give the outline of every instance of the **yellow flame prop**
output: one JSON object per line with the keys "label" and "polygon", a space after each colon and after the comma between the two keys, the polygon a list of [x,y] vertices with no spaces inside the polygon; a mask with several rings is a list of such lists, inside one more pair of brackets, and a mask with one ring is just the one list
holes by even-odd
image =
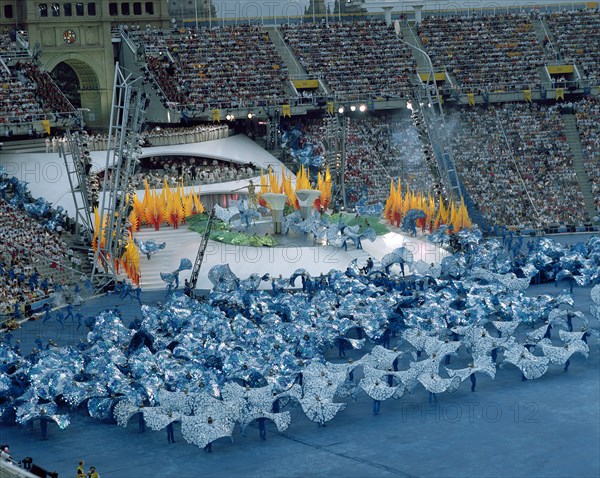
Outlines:
{"label": "yellow flame prop", "polygon": [[398,227],[408,210],[413,209],[420,209],[424,211],[426,215],[424,225],[431,231],[438,229],[440,225],[447,224],[451,224],[455,233],[464,228],[472,227],[472,222],[470,218],[463,198],[462,197],[459,206],[451,202],[449,210],[441,199],[437,204],[434,198],[429,193],[426,197],[422,192],[413,192],[408,187],[403,195],[402,188],[400,179],[395,186],[394,180],[390,180],[390,191],[386,201],[383,214],[385,219],[390,223]]}

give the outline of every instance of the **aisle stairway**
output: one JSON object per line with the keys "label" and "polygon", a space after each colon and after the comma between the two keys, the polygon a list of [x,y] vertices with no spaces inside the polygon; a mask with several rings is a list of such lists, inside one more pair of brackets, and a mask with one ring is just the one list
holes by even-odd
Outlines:
{"label": "aisle stairway", "polygon": [[[426,50],[419,36],[413,28],[405,21],[400,21],[400,30],[401,36],[404,41],[417,48],[422,50]],[[413,50],[413,55],[417,64],[417,71],[421,72],[425,72],[429,71],[429,68],[427,60],[425,56],[417,51]]]}
{"label": "aisle stairway", "polygon": [[[559,51],[556,47],[556,41],[554,36],[548,24],[543,17],[533,22],[537,39],[544,50],[551,55],[557,60],[561,60],[561,56]],[[544,38],[547,37],[548,41],[547,45],[543,46]]]}
{"label": "aisle stairway", "polygon": [[[167,110],[163,104],[157,90],[149,85],[142,90],[147,95],[149,102],[144,114],[146,118],[151,118],[153,123],[163,123],[178,122],[179,116],[174,110]],[[121,43],[122,47],[120,51],[122,56],[122,64],[126,64],[134,77],[143,77],[147,66],[145,62],[138,53],[137,46],[133,40],[128,38]]]}
{"label": "aisle stairway", "polygon": [[573,165],[580,188],[582,192],[587,214],[591,218],[596,216],[594,204],[594,197],[591,191],[589,177],[585,170],[583,155],[583,151],[579,134],[577,128],[575,115],[571,114],[563,114],[562,118],[565,126],[565,130],[570,149],[573,154]]}
{"label": "aisle stairway", "polygon": [[[430,72],[429,63],[426,56],[419,50],[427,51],[414,27],[410,26],[407,21],[400,21],[400,28],[401,38],[407,43],[413,46],[412,53],[417,65],[417,72],[420,74]],[[434,68],[435,73],[439,73],[444,72],[450,81],[456,82],[449,74],[444,68]],[[416,77],[414,79],[414,85],[419,84]]]}
{"label": "aisle stairway", "polygon": [[307,75],[307,73],[289,47],[283,42],[283,36],[277,27],[265,27],[266,30],[273,45],[283,60],[289,72],[290,78],[305,76]]}

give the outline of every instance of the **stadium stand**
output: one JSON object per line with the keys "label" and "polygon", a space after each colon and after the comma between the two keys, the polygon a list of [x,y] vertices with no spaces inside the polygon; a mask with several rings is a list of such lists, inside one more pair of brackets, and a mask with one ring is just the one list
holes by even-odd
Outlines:
{"label": "stadium stand", "polygon": [[591,190],[594,196],[596,211],[600,213],[600,124],[598,120],[600,117],[600,104],[596,98],[589,98],[581,101],[576,104],[576,116],[577,128],[579,132],[583,148],[583,155],[585,168],[589,178]]}
{"label": "stadium stand", "polygon": [[416,70],[416,66],[409,47],[403,43],[391,27],[382,22],[357,21],[359,22],[319,24],[307,23],[281,27],[284,39],[309,74],[322,76],[338,100],[354,99],[395,98],[405,98],[412,89],[411,81]]}
{"label": "stadium stand", "polygon": [[[370,203],[384,202],[389,192],[390,179],[402,178],[402,182],[414,191],[428,192],[432,186],[432,178],[424,163],[422,147],[415,130],[405,117],[403,122],[396,112],[380,112],[376,114],[363,114],[346,117],[346,155],[347,167],[345,177],[345,186],[352,203],[360,198]],[[302,134],[292,149],[300,152],[307,144],[311,144],[313,157],[322,156],[327,149],[327,137],[325,119],[321,116],[288,120],[284,129],[289,132],[295,128]],[[324,165],[328,163],[325,157]]]}
{"label": "stadium stand", "polygon": [[[0,317],[14,314],[16,304],[21,315],[25,316],[31,304],[49,296],[54,290],[54,286],[61,280],[58,276],[63,265],[71,263],[70,259],[73,255],[66,243],[58,235],[47,230],[23,210],[12,206],[6,202],[0,199],[0,241],[2,252],[0,256]],[[46,267],[47,262],[43,257],[47,258],[51,261],[50,268]]]}
{"label": "stadium stand", "polygon": [[238,25],[226,27],[182,32],[177,31],[165,32],[150,31],[132,34],[132,38],[143,46],[149,68],[169,102],[185,105],[189,108],[234,108],[246,105],[263,105],[269,102],[278,102],[287,96],[285,83],[288,78],[287,68],[273,46],[265,29],[259,26]]}
{"label": "stadium stand", "polygon": [[[36,93],[34,85],[30,84],[26,84],[15,76],[13,74],[3,61],[0,65],[0,123],[6,123],[32,121],[34,115],[43,113],[42,107],[36,100]],[[5,51],[5,40],[2,43],[2,50]]]}
{"label": "stadium stand", "polygon": [[582,195],[573,170],[571,154],[558,108],[530,104],[508,103],[488,107],[454,111],[449,115],[456,163],[465,185],[488,220],[493,223],[521,228],[542,225],[582,223],[589,220],[585,215]]}
{"label": "stadium stand", "polygon": [[436,68],[445,68],[464,91],[484,90],[491,91],[522,90],[540,84],[540,78],[537,69],[553,58],[545,53],[535,34],[532,14],[523,14],[463,17],[454,16],[449,18],[426,17],[417,29],[419,35]]}
{"label": "stadium stand", "polygon": [[20,51],[7,32],[0,36],[0,55],[2,59],[0,65],[0,123],[25,123],[45,118],[45,114],[66,113],[73,113],[75,109],[55,84],[48,73],[41,68],[29,58],[21,58]]}
{"label": "stadium stand", "polygon": [[43,70],[35,63],[28,61],[23,63],[19,62],[14,66],[14,70],[17,74],[21,71],[35,87],[36,95],[37,99],[41,104],[44,111],[49,112],[69,113],[75,111],[75,109],[58,87],[47,72]]}
{"label": "stadium stand", "polygon": [[[553,98],[537,105],[515,104],[485,108],[457,109],[448,116],[455,128],[454,147],[462,183],[490,222],[520,227],[588,222],[590,218],[583,205],[560,115]],[[598,43],[599,10],[587,10],[583,12],[491,14],[443,17],[426,16],[415,28],[436,69],[448,71],[459,92],[542,90],[541,67],[557,57],[544,46],[547,40],[559,49],[563,62],[572,61],[593,82],[599,70],[599,56],[592,46]],[[154,27],[128,29],[128,38],[137,44],[146,80],[154,83],[165,105],[194,110],[238,108],[256,105],[281,105],[289,100],[288,69],[262,26],[240,24],[197,29],[158,29]],[[374,100],[408,98],[418,84],[415,59],[390,24],[373,20],[365,21],[289,24],[278,27],[286,44],[311,76],[321,78],[336,107],[355,99]],[[422,141],[408,124],[397,119],[396,115],[370,111],[367,115],[343,115],[346,159],[346,188],[369,202],[385,200],[390,178],[401,177],[413,189],[430,190],[433,181],[423,160]],[[15,61],[1,69],[0,122],[30,121],[33,115],[74,110],[46,73],[34,61]],[[600,205],[597,128],[593,119],[598,113],[598,101],[592,98],[577,103],[577,124],[583,147],[585,168],[596,205]],[[163,146],[224,138],[242,122],[227,125],[211,124],[172,128],[149,128],[144,134],[145,146]],[[138,183],[145,178],[154,184],[179,172],[192,182],[206,183],[247,177],[251,172],[207,163],[201,172],[197,163],[181,165],[166,161],[161,167],[151,167]],[[330,158],[322,118],[294,118],[291,124],[302,123],[303,141],[316,145],[312,154]],[[87,150],[105,150],[106,134],[95,131],[88,135]],[[0,48],[7,54],[20,50],[8,33],[0,37]],[[65,141],[58,136],[46,141],[46,152],[65,151]],[[551,33],[542,42],[541,31]]]}
{"label": "stadium stand", "polygon": [[600,10],[587,10],[585,11],[566,11],[550,14],[543,17],[547,22],[556,41],[556,45],[565,62],[571,63],[575,62],[581,69],[581,74],[589,79],[591,83],[596,85],[600,84],[600,51],[598,47],[600,43]]}

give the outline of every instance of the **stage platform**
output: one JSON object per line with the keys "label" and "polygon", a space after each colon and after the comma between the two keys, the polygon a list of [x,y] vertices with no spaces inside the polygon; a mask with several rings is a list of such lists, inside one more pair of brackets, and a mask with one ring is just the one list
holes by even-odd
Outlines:
{"label": "stage platform", "polygon": [[[439,263],[449,252],[430,243],[422,236],[412,238],[397,231],[378,236],[374,242],[362,241],[363,250],[358,249],[349,242],[347,250],[314,242],[311,235],[292,234],[279,236],[273,234],[272,221],[266,219],[249,228],[248,233],[262,236],[267,232],[280,244],[275,247],[238,246],[209,241],[197,285],[198,289],[204,290],[211,289],[213,285],[206,275],[212,266],[228,263],[230,268],[241,280],[253,274],[289,277],[299,268],[304,268],[313,276],[328,273],[331,269],[345,270],[355,258],[362,268],[370,256],[376,265],[384,255],[399,247],[405,247],[413,253],[415,261],[422,260],[428,263]],[[202,235],[189,229],[185,225],[177,229],[162,226],[159,232],[147,227],[134,234],[135,239],[144,241],[152,239],[160,243],[166,242],[166,248],[154,254],[149,261],[144,255],[140,255],[141,285],[143,290],[156,290],[165,289],[166,285],[160,278],[160,272],[171,272],[178,268],[181,258],[188,258],[194,263]],[[181,286],[191,275],[191,270],[181,272],[179,278]],[[261,289],[270,289],[271,285],[269,281],[261,283]]]}
{"label": "stage platform", "polygon": [[[7,174],[27,183],[33,198],[43,197],[55,207],[61,206],[72,215],[75,209],[64,159],[59,153],[28,153],[0,152],[0,164],[4,167]],[[143,148],[140,158],[159,156],[190,156],[221,160],[238,164],[253,164],[256,170],[261,168],[266,172],[270,165],[278,175],[284,166],[280,161],[245,135],[236,135],[230,137],[206,142]],[[233,190],[247,186],[249,179],[204,185],[200,186],[200,195],[230,194]],[[93,170],[100,171],[106,167],[107,151],[91,151]],[[143,199],[144,189],[137,190],[138,198]],[[293,174],[286,167],[286,174]],[[103,204],[101,195],[99,204]],[[253,180],[258,183],[258,176]],[[198,192],[198,185],[194,189]]]}

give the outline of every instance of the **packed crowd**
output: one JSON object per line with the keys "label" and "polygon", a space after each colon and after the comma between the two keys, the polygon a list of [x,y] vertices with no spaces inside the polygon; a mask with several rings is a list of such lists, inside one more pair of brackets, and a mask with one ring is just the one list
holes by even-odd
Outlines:
{"label": "packed crowd", "polygon": [[393,149],[392,140],[392,130],[380,116],[370,115],[361,117],[357,120],[352,119],[347,123],[346,146],[346,170],[345,174],[346,186],[346,191],[368,191],[365,198],[368,203],[385,202],[389,191],[389,186],[392,172],[391,168],[398,158],[393,156],[398,152]]}
{"label": "packed crowd", "polygon": [[[313,182],[316,176],[315,170],[323,171],[328,167],[333,175],[339,175],[341,149],[341,145],[339,141],[340,121],[336,116],[316,116],[299,119],[295,118],[286,121],[283,128],[286,132],[286,142],[284,146],[294,160],[309,168]],[[369,195],[369,189],[372,185],[367,172],[360,169],[363,160],[367,163],[367,147],[361,143],[360,139],[354,131],[350,135],[349,119],[342,119],[341,121],[347,120],[346,150],[345,186],[347,195],[351,196],[351,202],[357,201],[361,195]]]}
{"label": "packed crowd", "polygon": [[281,27],[284,39],[309,74],[322,76],[338,99],[365,98],[404,98],[412,88],[411,81],[416,69],[416,65],[409,47],[403,43],[392,27],[382,22],[360,22],[319,24],[313,23],[295,24]]}
{"label": "packed crowd", "polygon": [[[396,113],[380,113],[368,114],[357,117],[346,117],[346,126],[345,151],[346,155],[345,188],[351,202],[355,202],[360,198],[370,203],[380,201],[384,203],[389,193],[390,179],[402,178],[402,183],[410,186],[411,190],[427,192],[432,187],[432,178],[425,164],[421,142],[409,117],[402,117]],[[295,129],[300,132],[300,137],[294,142],[291,134],[286,146],[296,148],[296,158],[303,158],[301,153],[310,143],[312,156],[322,158],[322,162],[316,165],[321,168],[329,167],[334,172],[338,160],[336,156],[336,143],[338,139],[339,121],[334,117],[320,117],[304,118],[299,122],[295,119],[287,121],[284,129],[289,132]]]}
{"label": "packed crowd", "polygon": [[[379,195],[384,194],[384,200],[389,191],[389,179],[401,178],[403,184],[408,186],[412,191],[419,191],[426,192],[432,189],[432,177],[425,163],[423,152],[423,145],[412,122],[406,117],[393,113],[382,112],[375,115],[362,116],[356,123],[359,133],[369,145],[376,164],[384,167],[386,174],[377,176],[377,182],[382,182]],[[365,173],[369,174],[368,168]],[[372,166],[376,170],[377,166]]]}
{"label": "packed crowd", "polygon": [[545,53],[536,37],[532,17],[528,14],[511,14],[507,15],[440,18],[427,16],[418,27],[419,35],[436,68],[445,68],[466,91],[480,89],[490,91],[527,89],[540,83],[538,68],[543,66],[545,62],[552,59]]}
{"label": "packed crowd", "polygon": [[597,212],[600,214],[600,123],[598,120],[600,117],[600,104],[597,99],[591,97],[576,104],[576,116],[577,126],[582,143],[584,164],[590,181],[590,186],[593,194]]}
{"label": "packed crowd", "polygon": [[[194,109],[244,107],[252,104],[281,103],[289,96],[286,91],[287,69],[263,26],[236,25],[197,30],[158,30],[132,31],[130,35],[144,53],[147,80],[152,76],[165,96],[164,101]],[[464,91],[521,90],[540,85],[538,69],[555,58],[542,47],[543,42],[536,35],[534,23],[541,20],[528,13],[463,17],[425,17],[416,29],[436,68],[447,70]],[[358,21],[342,23],[307,23],[281,26],[283,37],[308,73],[321,76],[338,99],[403,97],[409,92],[416,67],[411,50],[385,22]],[[33,62],[27,61],[0,71],[0,122],[31,121],[31,116],[51,112],[71,112],[75,109],[45,71]],[[600,80],[600,54],[595,47],[600,37],[600,12],[595,10],[552,13],[541,17],[548,25],[563,59],[575,61],[581,72],[595,84]],[[8,33],[0,36],[0,52],[12,52],[18,49]]]}
{"label": "packed crowd", "polygon": [[[33,116],[59,112],[68,113],[73,112],[74,108],[55,84],[48,73],[31,61],[17,61],[7,65],[7,68],[0,67],[0,123],[16,123],[29,122],[40,119]],[[0,54],[5,53],[11,54],[19,51],[9,33],[0,35]]]}
{"label": "packed crowd", "polygon": [[583,199],[573,166],[573,159],[565,133],[562,119],[557,108],[530,104],[509,103],[499,106],[456,111],[449,115],[449,124],[452,129],[452,144],[459,173],[465,185],[484,215],[492,224],[511,225],[519,228],[565,224],[579,224],[587,221]]}
{"label": "packed crowd", "polygon": [[47,71],[41,69],[40,66],[29,61],[23,63],[19,62],[13,67],[14,73],[22,73],[34,85],[37,99],[44,110],[48,112],[71,113],[75,111],[74,107],[52,79]]}
{"label": "packed crowd", "polygon": [[183,179],[184,185],[210,184],[252,178],[260,174],[253,164],[241,164],[183,156],[181,157],[164,158],[154,157],[142,160],[142,170],[132,179],[135,189],[143,189],[146,180],[151,188],[162,188],[165,180],[171,185],[177,184]]}
{"label": "packed crowd", "polygon": [[46,262],[40,259],[43,256],[57,266],[68,261],[74,255],[65,242],[61,240],[58,234],[49,231],[37,222],[25,211],[12,206],[4,200],[0,200],[0,316],[24,315],[26,311],[26,305],[41,299],[53,291],[55,285],[52,276],[43,278],[37,268]]}
{"label": "packed crowd", "polygon": [[550,27],[558,48],[564,60],[576,63],[581,69],[581,73],[596,85],[600,84],[600,51],[598,47],[600,40],[600,10],[586,10],[584,11],[566,11],[550,14],[544,17]]}
{"label": "packed crowd", "polygon": [[[208,141],[225,138],[229,137],[229,127],[225,125],[207,124],[209,125],[197,125],[190,127],[156,127],[141,134],[144,143],[143,147],[160,146],[170,146],[178,144],[184,144]],[[105,133],[90,133],[85,130],[82,133],[81,143],[84,144],[87,151],[105,151],[108,147],[108,135]],[[45,141],[46,153],[68,152],[67,137],[65,133],[63,136],[57,136],[47,137]]]}
{"label": "packed crowd", "polygon": [[285,83],[288,78],[287,68],[275,49],[266,30],[260,26],[237,25],[217,28],[181,32],[173,31],[166,33],[148,31],[131,36],[143,45],[149,70],[158,82],[168,101],[198,107],[217,108],[240,107],[250,104],[264,104],[274,99],[278,104],[282,98],[286,98]]}
{"label": "packed crowd", "polygon": [[19,49],[10,32],[5,32],[0,34],[0,53],[5,54],[10,54],[15,53],[19,51]]}
{"label": "packed crowd", "polygon": [[[27,84],[21,80],[9,70],[0,66],[0,123],[14,123],[14,122],[31,120],[32,115],[42,114],[43,110],[38,100],[37,102],[35,85],[31,84]],[[9,36],[5,35],[0,37],[1,46],[0,51],[7,51],[11,42]]]}

